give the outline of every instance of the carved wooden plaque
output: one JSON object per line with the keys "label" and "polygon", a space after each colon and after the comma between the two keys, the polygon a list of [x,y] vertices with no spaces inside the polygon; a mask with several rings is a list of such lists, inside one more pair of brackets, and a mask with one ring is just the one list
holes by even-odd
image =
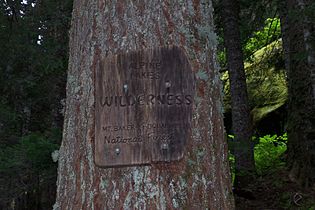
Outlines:
{"label": "carved wooden plaque", "polygon": [[98,166],[103,167],[121,166],[147,164],[158,162],[168,162],[178,160],[183,157],[186,145],[191,133],[190,129],[191,125],[192,112],[194,93],[194,78],[190,65],[184,52],[179,47],[164,47],[150,50],[126,53],[108,57],[101,62],[100,69],[96,72],[95,95],[95,162]]}

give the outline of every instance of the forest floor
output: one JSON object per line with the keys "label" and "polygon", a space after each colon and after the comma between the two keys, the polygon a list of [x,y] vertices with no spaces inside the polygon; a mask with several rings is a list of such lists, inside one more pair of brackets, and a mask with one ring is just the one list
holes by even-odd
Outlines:
{"label": "forest floor", "polygon": [[283,168],[276,171],[260,177],[255,180],[255,183],[250,184],[250,185],[246,191],[238,193],[235,196],[237,210],[280,210],[284,209],[301,210],[315,210],[315,190],[305,190],[300,187],[295,183],[291,181],[289,177],[289,173]]}

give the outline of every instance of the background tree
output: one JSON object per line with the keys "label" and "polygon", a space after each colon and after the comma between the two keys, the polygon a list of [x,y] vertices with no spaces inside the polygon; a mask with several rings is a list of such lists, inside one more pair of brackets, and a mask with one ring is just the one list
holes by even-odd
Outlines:
{"label": "background tree", "polygon": [[281,20],[283,24],[283,42],[285,53],[288,81],[289,96],[288,111],[288,162],[291,178],[295,180],[305,187],[310,187],[314,186],[315,176],[315,126],[315,117],[314,82],[314,42],[315,38],[314,29],[314,14],[308,10],[314,8],[314,4],[310,1],[297,0],[279,1],[280,7],[286,6],[287,10],[282,11]]}
{"label": "background tree", "polygon": [[233,153],[235,156],[235,168],[236,172],[235,183],[236,188],[244,188],[252,178],[253,174],[255,171],[254,152],[253,147],[254,145],[251,139],[252,135],[252,124],[248,99],[246,81],[244,66],[243,61],[243,56],[241,40],[239,24],[239,2],[234,0],[225,0],[221,2],[223,5],[222,17],[224,25],[224,40],[226,51],[230,84],[232,115],[232,127],[234,136]]}
{"label": "background tree", "polygon": [[[104,208],[117,209],[122,208],[173,209],[177,208],[210,209],[233,209],[229,169],[227,161],[227,149],[224,137],[224,130],[222,116],[221,91],[217,65],[214,59],[216,38],[213,32],[212,6],[211,1],[198,2],[194,1],[175,2],[171,1],[148,1],[144,2],[134,1],[89,1],[75,0],[74,5],[72,25],[70,40],[70,53],[67,92],[67,104],[64,128],[64,134],[59,159],[57,201],[53,209],[100,209]],[[132,50],[137,50],[167,45],[178,45],[186,52],[196,76],[196,94],[193,115],[191,143],[187,148],[187,153],[182,161],[161,166],[156,165],[150,166],[115,168],[102,169],[95,166],[93,161],[94,151],[94,85],[95,79],[93,75],[101,59],[106,56]]]}
{"label": "background tree", "polygon": [[68,38],[67,31],[69,27],[72,5],[72,1],[17,1],[7,0],[0,3],[0,113],[0,209],[47,209],[51,207],[55,199],[55,185],[57,164],[51,159],[51,152],[57,149],[61,141],[61,126],[63,122],[62,100],[65,96],[65,87],[67,63],[67,46]]}

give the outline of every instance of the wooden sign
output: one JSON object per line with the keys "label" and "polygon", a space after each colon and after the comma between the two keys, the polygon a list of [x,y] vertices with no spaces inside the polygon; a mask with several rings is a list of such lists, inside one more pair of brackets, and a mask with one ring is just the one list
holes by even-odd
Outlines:
{"label": "wooden sign", "polygon": [[103,60],[99,69],[96,73],[95,92],[95,163],[101,167],[124,166],[130,165],[151,164],[157,162],[167,162],[179,160],[183,157],[186,145],[191,133],[190,129],[191,125],[192,111],[194,95],[194,78],[190,65],[184,52],[179,47],[166,47],[143,51],[121,54],[109,57]]}

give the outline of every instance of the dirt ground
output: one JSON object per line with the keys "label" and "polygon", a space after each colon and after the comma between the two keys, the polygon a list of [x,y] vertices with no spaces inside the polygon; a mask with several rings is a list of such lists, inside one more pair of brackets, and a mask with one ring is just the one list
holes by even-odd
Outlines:
{"label": "dirt ground", "polygon": [[290,181],[288,172],[284,169],[279,169],[281,170],[260,177],[245,190],[235,192],[236,210],[280,210],[285,209],[300,210],[315,210],[315,190],[305,190],[300,187],[294,182]]}

